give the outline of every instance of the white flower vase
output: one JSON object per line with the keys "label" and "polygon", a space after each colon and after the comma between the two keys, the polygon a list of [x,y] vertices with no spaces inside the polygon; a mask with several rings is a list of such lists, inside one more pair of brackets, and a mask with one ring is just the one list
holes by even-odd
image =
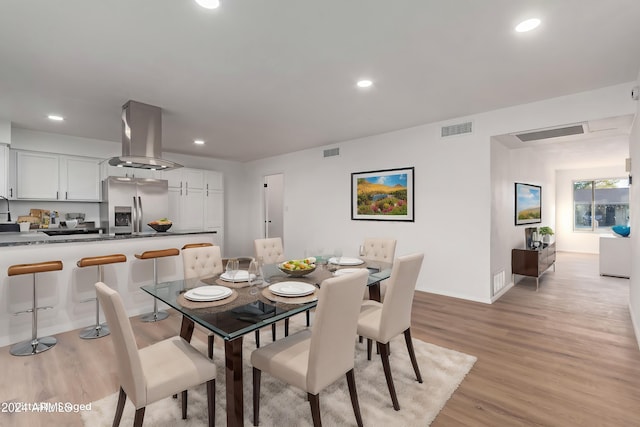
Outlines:
{"label": "white flower vase", "polygon": [[548,245],[550,242],[550,235],[546,234],[542,236],[542,241],[543,243]]}

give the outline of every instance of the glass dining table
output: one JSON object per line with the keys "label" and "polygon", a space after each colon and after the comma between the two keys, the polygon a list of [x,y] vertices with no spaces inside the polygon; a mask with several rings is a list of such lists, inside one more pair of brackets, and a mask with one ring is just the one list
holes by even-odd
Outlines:
{"label": "glass dining table", "polygon": [[[306,298],[296,299],[294,304],[285,297],[275,297],[268,290],[269,285],[287,281],[305,282],[319,288],[323,280],[334,276],[336,271],[348,267],[329,264],[321,265],[313,272],[302,277],[291,277],[279,270],[275,264],[270,264],[263,267],[264,283],[258,286],[258,292],[254,292],[245,284],[222,282],[220,277],[179,280],[142,286],[141,289],[182,314],[180,336],[187,341],[191,340],[195,322],[222,338],[224,342],[227,426],[244,426],[243,404],[243,336],[300,313],[313,309],[318,304],[314,293]],[[227,284],[233,287],[233,296],[216,303],[209,304],[187,300],[183,294],[195,288],[215,284]],[[380,301],[380,282],[391,277],[391,263],[387,263],[363,259],[364,263],[350,268],[366,268],[370,271],[368,282],[370,298]]]}

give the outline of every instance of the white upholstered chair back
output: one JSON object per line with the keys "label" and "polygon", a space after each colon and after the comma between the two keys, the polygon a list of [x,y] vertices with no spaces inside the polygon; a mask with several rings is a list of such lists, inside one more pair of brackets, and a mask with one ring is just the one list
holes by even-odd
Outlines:
{"label": "white upholstered chair back", "polygon": [[364,258],[384,262],[393,262],[395,256],[396,240],[388,238],[366,238],[363,243],[364,249]]}
{"label": "white upholstered chair back", "polygon": [[118,375],[122,388],[133,403],[136,408],[147,406],[146,384],[141,361],[133,331],[130,322],[120,295],[101,281],[95,284],[97,296],[102,307],[110,329],[115,350]]}
{"label": "white upholstered chair back", "polygon": [[254,242],[254,246],[256,259],[262,257],[263,263],[266,264],[272,264],[285,261],[282,240],[279,236],[278,238],[256,239]]}
{"label": "white upholstered chair back", "polygon": [[379,337],[380,341],[386,343],[392,338],[402,333],[410,327],[411,321],[411,311],[413,298],[418,276],[420,271],[424,256],[424,253],[416,253],[396,258],[394,262],[390,278],[388,279],[387,290],[382,309],[380,321],[380,328]]}
{"label": "white upholstered chair back", "polygon": [[318,302],[311,334],[307,380],[307,392],[315,395],[354,367],[355,344],[354,339],[356,332],[363,292],[367,282],[368,274],[366,268],[361,271],[329,279],[322,282],[318,295]]}
{"label": "white upholstered chair back", "polygon": [[201,247],[195,247],[184,249],[182,251],[184,274],[184,279],[211,277],[223,273],[223,263],[219,246],[205,246]]}

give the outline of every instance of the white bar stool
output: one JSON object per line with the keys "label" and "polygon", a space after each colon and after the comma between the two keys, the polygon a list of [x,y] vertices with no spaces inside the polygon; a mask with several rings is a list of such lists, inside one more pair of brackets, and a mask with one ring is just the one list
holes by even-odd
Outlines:
{"label": "white bar stool", "polygon": [[37,299],[35,274],[39,273],[62,270],[63,266],[63,262],[58,260],[28,264],[13,265],[9,267],[7,272],[8,276],[28,274],[33,274],[33,305],[31,309],[18,312],[13,314],[15,315],[32,312],[32,339],[13,345],[10,349],[10,353],[15,356],[22,356],[38,354],[52,348],[57,342],[56,338],[50,336],[39,338],[37,336],[37,314],[38,310],[52,309],[52,306],[37,307]]}
{"label": "white bar stool", "polygon": [[[86,257],[81,259],[77,262],[77,266],[81,268],[88,267],[97,266],[97,282],[104,282],[104,276],[103,265],[108,264],[126,262],[127,259],[125,255],[121,254],[110,254],[112,255],[107,255],[91,257]],[[103,337],[109,335],[110,331],[108,325],[105,323],[100,324],[100,307],[98,297],[93,297],[80,302],[86,302],[95,301],[96,311],[96,322],[94,326],[90,326],[82,330],[79,334],[82,339],[94,339]]]}

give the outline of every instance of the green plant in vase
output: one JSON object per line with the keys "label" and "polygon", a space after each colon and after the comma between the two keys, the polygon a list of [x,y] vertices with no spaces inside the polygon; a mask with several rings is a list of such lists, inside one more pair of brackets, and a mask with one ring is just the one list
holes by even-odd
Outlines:
{"label": "green plant in vase", "polygon": [[550,243],[550,236],[554,235],[552,228],[547,226],[544,226],[539,228],[539,233],[542,237],[542,241],[546,244]]}

